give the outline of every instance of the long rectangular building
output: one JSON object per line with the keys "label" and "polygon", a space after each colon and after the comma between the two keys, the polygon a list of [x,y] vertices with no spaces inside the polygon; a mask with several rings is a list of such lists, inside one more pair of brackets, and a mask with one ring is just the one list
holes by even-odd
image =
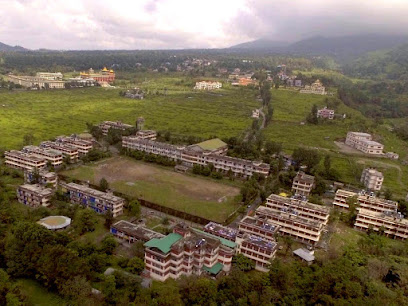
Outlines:
{"label": "long rectangular building", "polygon": [[79,204],[92,209],[98,213],[102,213],[103,214],[110,210],[115,218],[116,217],[122,214],[125,201],[124,199],[114,195],[109,192],[104,192],[82,185],[74,183],[67,183],[61,182],[60,185],[63,191],[69,198],[72,203]]}
{"label": "long rectangular building", "polygon": [[354,148],[367,154],[380,156],[384,154],[383,151],[384,147],[382,144],[372,140],[372,135],[367,133],[355,132],[348,132],[347,135],[345,143],[347,145]]}
{"label": "long rectangular building", "polygon": [[52,189],[43,187],[43,186],[35,184],[35,185],[30,184],[26,184],[18,187],[17,192],[17,197],[19,202],[30,207],[35,208],[42,206],[46,207],[50,205],[51,198],[54,193]]}
{"label": "long rectangular building", "polygon": [[53,149],[62,153],[63,155],[68,156],[71,162],[75,162],[78,160],[79,156],[79,150],[71,144],[55,142],[51,141],[45,141],[40,144],[40,147]]}
{"label": "long rectangular building", "polygon": [[311,203],[306,201],[299,200],[294,198],[289,198],[280,196],[275,194],[271,194],[267,199],[265,206],[277,212],[295,212],[300,217],[308,219],[312,221],[317,221],[322,222],[325,226],[328,222],[330,214],[330,210],[328,207]]}
{"label": "long rectangular building", "polygon": [[122,137],[122,147],[132,150],[137,150],[153,154],[164,156],[173,160],[179,161],[185,165],[191,167],[195,165],[205,166],[211,163],[217,171],[227,173],[230,171],[236,176],[245,177],[249,177],[256,173],[268,176],[270,169],[270,165],[261,162],[242,159],[212,153],[208,153],[194,150],[181,146],[177,146],[146,139],[141,139],[136,136],[131,136],[127,137]]}
{"label": "long rectangular building", "polygon": [[54,150],[50,148],[43,148],[31,145],[29,146],[25,146],[22,150],[22,152],[29,153],[30,153],[40,158],[43,158],[54,167],[58,167],[62,165],[63,161],[63,155],[61,152]]}
{"label": "long rectangular building", "polygon": [[403,218],[403,216],[399,213],[394,211],[384,212],[376,212],[369,210],[360,208],[354,226],[357,229],[366,231],[370,229],[377,231],[384,230],[384,234],[389,237],[394,239],[405,240],[408,238],[408,220]]}
{"label": "long rectangular building", "polygon": [[124,220],[120,220],[111,226],[110,232],[116,237],[127,241],[131,243],[138,241],[146,242],[154,238],[159,239],[165,237],[163,234],[154,231],[138,224],[134,224]]}
{"label": "long rectangular building", "polygon": [[93,144],[92,141],[81,139],[75,136],[70,136],[68,137],[64,136],[60,136],[56,138],[56,143],[67,144],[73,147],[75,147],[78,151],[79,155],[84,155],[88,154],[91,149],[93,148]]}
{"label": "long rectangular building", "polygon": [[99,127],[101,130],[103,135],[108,135],[109,128],[110,129],[114,129],[122,131],[133,128],[133,126],[128,124],[123,123],[120,121],[103,121],[99,126]]}
{"label": "long rectangular building", "polygon": [[47,162],[45,158],[41,158],[31,153],[25,153],[18,151],[14,150],[10,150],[12,151],[7,151],[4,153],[5,157],[5,164],[10,167],[17,169],[26,170],[32,171],[34,169],[41,169],[45,167],[46,167]]}

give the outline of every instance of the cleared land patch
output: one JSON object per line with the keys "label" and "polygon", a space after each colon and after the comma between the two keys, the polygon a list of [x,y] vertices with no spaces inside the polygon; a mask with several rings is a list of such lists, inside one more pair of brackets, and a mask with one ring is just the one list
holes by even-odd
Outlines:
{"label": "cleared land patch", "polygon": [[[65,171],[63,174],[76,179],[83,180],[88,180],[96,185],[103,176],[115,191],[121,192],[130,196],[139,198],[188,213],[210,219],[218,222],[222,222],[233,212],[239,207],[239,203],[240,192],[239,188],[222,183],[218,183],[207,179],[182,174],[154,165],[148,164],[122,157],[108,159],[89,166],[84,166],[71,170]],[[218,201],[222,198],[227,199],[224,201]]]}

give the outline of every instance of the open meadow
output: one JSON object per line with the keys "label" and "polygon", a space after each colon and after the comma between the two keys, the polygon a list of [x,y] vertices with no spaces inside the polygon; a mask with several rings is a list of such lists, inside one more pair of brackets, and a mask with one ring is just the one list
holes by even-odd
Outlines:
{"label": "open meadow", "polygon": [[219,183],[212,180],[178,173],[160,166],[149,164],[123,157],[115,157],[95,163],[91,165],[83,166],[61,173],[69,177],[80,180],[88,180],[94,184],[98,184],[100,179],[104,177],[109,183],[112,189],[130,196],[140,198],[181,211],[213,220],[217,222],[223,222],[233,212],[239,207],[240,192],[239,188],[221,182]]}
{"label": "open meadow", "polygon": [[[119,96],[120,89],[87,88],[83,89],[43,91],[0,91],[0,148],[19,148],[22,144],[23,135],[31,132],[35,138],[35,144],[59,135],[83,132],[86,128],[86,121],[96,124],[104,120],[119,120],[133,125],[141,115],[146,121],[145,128],[150,128],[159,131],[167,130],[178,135],[191,135],[206,138],[215,135],[222,138],[240,135],[251,123],[251,110],[259,106],[259,102],[255,101],[254,92],[248,89],[222,89],[214,93],[193,91],[191,86],[183,84],[179,79],[175,78],[171,87],[169,79],[165,79],[159,88],[160,81],[144,81],[139,85],[142,89],[144,85],[150,93],[142,100],[134,100]],[[167,92],[162,91],[164,87],[168,88]]]}

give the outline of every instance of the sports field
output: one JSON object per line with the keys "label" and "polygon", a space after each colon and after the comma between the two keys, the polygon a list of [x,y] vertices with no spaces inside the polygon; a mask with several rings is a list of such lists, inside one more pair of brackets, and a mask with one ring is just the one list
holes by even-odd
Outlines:
{"label": "sports field", "polygon": [[135,197],[142,198],[155,203],[219,222],[223,222],[227,217],[239,207],[240,193],[239,188],[221,182],[219,183],[212,180],[178,173],[166,168],[138,161],[123,157],[114,157],[94,164],[81,167],[63,172],[63,174],[75,179],[84,180],[89,180],[91,183],[98,184],[99,180],[104,177],[109,183],[113,190]]}

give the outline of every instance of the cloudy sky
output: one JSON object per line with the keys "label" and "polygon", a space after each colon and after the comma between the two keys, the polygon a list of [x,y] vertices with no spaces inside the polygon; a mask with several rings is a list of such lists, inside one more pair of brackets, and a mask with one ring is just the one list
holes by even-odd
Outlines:
{"label": "cloudy sky", "polygon": [[209,0],[62,0],[0,0],[0,42],[12,45],[20,45],[33,49],[43,48],[56,49],[167,49],[190,48],[220,48],[260,38],[265,38],[282,41],[292,41],[316,35],[333,36],[367,33],[375,33],[408,34],[408,0]]}

